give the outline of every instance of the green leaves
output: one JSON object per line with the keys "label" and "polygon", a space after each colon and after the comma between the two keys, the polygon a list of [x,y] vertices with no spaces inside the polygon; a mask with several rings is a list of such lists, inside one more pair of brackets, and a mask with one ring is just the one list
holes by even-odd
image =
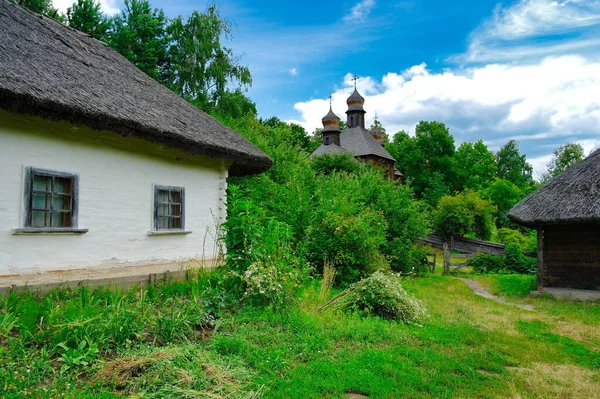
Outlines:
{"label": "green leaves", "polygon": [[105,40],[107,39],[106,35],[111,26],[111,21],[100,11],[100,3],[94,0],[79,0],[67,9],[66,21],[69,26],[82,32],[87,33],[93,37],[100,40]]}

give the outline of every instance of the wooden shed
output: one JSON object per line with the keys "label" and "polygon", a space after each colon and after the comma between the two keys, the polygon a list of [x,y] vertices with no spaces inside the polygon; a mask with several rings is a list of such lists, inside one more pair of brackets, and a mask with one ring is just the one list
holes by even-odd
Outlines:
{"label": "wooden shed", "polygon": [[584,289],[600,289],[600,150],[597,150],[581,162],[567,170],[521,201],[509,212],[508,217],[514,222],[537,230],[538,274],[538,288],[547,287],[554,287]]}

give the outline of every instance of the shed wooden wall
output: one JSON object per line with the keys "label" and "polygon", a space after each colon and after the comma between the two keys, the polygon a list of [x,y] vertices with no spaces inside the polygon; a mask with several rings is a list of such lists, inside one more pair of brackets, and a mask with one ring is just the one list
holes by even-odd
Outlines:
{"label": "shed wooden wall", "polygon": [[588,225],[582,224],[577,225],[547,226],[544,230],[544,286],[552,287],[589,288],[593,285],[600,289],[600,225],[594,224]]}

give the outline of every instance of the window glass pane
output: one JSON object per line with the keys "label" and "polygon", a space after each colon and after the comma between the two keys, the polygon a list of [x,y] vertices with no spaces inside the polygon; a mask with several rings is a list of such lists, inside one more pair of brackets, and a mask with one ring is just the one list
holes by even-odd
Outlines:
{"label": "window glass pane", "polygon": [[181,216],[181,205],[179,204],[174,204],[169,208],[171,208],[171,212],[170,215],[173,216]]}
{"label": "window glass pane", "polygon": [[171,202],[174,203],[181,203],[181,192],[179,191],[171,191]]}
{"label": "window glass pane", "polygon": [[65,196],[55,195],[53,199],[53,210],[70,210],[71,208],[71,197],[69,196]]}
{"label": "window glass pane", "polygon": [[53,212],[52,225],[52,227],[71,227],[70,224],[70,212]]}
{"label": "window glass pane", "polygon": [[169,228],[176,229],[180,229],[182,228],[181,223],[181,218],[170,218],[171,223],[171,227]]}
{"label": "window glass pane", "polygon": [[54,190],[52,190],[56,193],[70,193],[72,192],[71,187],[71,179],[67,178],[62,178],[56,177],[54,183]]}
{"label": "window glass pane", "polygon": [[169,214],[168,212],[169,208],[168,204],[159,204],[158,207],[158,216],[168,216]]}
{"label": "window glass pane", "polygon": [[168,221],[169,218],[167,217],[158,217],[158,228],[161,229],[167,229],[169,228]]}
{"label": "window glass pane", "polygon": [[32,205],[34,209],[50,209],[50,202],[51,196],[42,194],[33,194],[33,198]]}
{"label": "window glass pane", "polygon": [[32,211],[32,226],[35,227],[45,227],[49,225],[50,221],[50,212],[38,211]]}
{"label": "window glass pane", "polygon": [[159,190],[158,193],[158,202],[161,203],[168,203],[169,201],[169,191],[165,190]]}
{"label": "window glass pane", "polygon": [[34,175],[33,182],[33,188],[34,190],[43,191],[51,191],[51,178],[46,176]]}

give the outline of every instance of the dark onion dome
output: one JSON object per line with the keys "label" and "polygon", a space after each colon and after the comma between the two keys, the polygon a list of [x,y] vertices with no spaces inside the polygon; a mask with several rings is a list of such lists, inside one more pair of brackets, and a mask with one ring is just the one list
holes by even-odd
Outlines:
{"label": "dark onion dome", "polygon": [[117,52],[90,36],[65,26],[49,17],[39,15],[6,0],[0,0],[0,108],[10,112],[33,115],[85,126],[98,131],[109,130],[125,137],[134,137],[191,153],[230,161],[229,175],[240,176],[264,172],[273,165],[273,161],[256,146],[231,129],[205,113],[147,75]]}
{"label": "dark onion dome", "polygon": [[330,105],[330,110],[326,116],[322,118],[322,121],[324,129],[323,131],[339,131],[340,118],[333,112],[331,107]]}
{"label": "dark onion dome", "polygon": [[569,168],[515,205],[508,214],[508,218],[515,223],[530,227],[538,227],[546,225],[565,224],[600,223],[600,150],[596,150],[582,161]]}
{"label": "dark onion dome", "polygon": [[381,143],[383,142],[385,135],[378,126],[373,126],[372,130],[371,128],[370,131],[370,132],[373,137],[374,138]]}
{"label": "dark onion dome", "polygon": [[364,112],[363,106],[365,102],[365,100],[359,93],[356,88],[355,88],[353,92],[347,100],[348,110],[349,111],[362,111]]}

